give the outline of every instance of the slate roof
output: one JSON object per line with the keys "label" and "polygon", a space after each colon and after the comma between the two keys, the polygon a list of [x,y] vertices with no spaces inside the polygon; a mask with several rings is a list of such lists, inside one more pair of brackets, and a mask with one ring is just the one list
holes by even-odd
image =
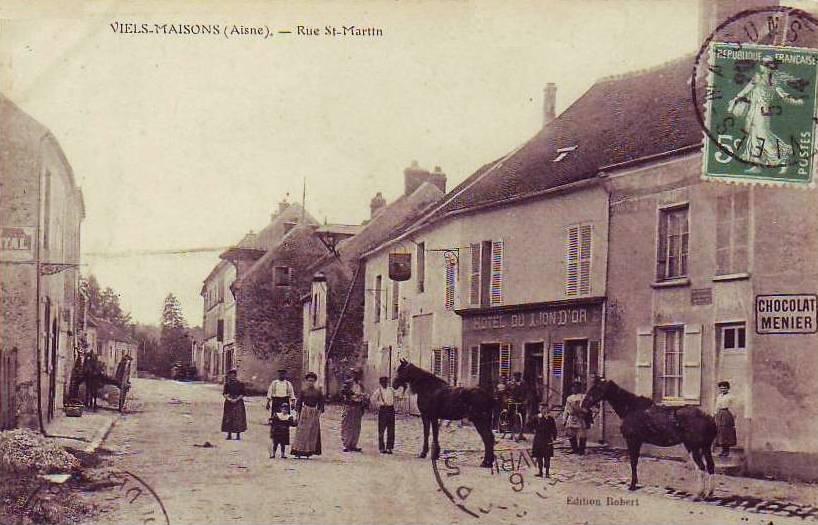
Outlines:
{"label": "slate roof", "polygon": [[[413,227],[434,222],[450,214],[505,201],[593,178],[602,168],[701,144],[703,132],[696,119],[691,100],[690,81],[694,60],[692,55],[650,69],[600,80],[553,121],[518,149],[501,159],[485,165],[449,193],[441,205]],[[560,155],[561,150],[564,154],[561,160],[554,162]]]}
{"label": "slate roof", "polygon": [[96,328],[97,339],[101,341],[110,341],[110,340],[128,343],[129,344],[136,344],[136,341],[124,330],[108,321],[94,316],[88,315],[87,322]]}

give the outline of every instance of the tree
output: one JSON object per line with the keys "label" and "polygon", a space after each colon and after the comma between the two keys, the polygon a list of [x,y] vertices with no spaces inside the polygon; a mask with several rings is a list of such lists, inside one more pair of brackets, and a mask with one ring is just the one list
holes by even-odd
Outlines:
{"label": "tree", "polygon": [[191,341],[188,333],[187,324],[182,313],[181,306],[178,299],[170,292],[165,298],[160,323],[160,336],[159,345],[161,362],[157,364],[159,373],[170,373],[171,367],[177,362],[181,362],[187,365],[191,359]]}
{"label": "tree", "polygon": [[128,330],[132,322],[130,313],[124,312],[120,304],[119,296],[110,286],[102,289],[94,275],[90,275],[86,278],[81,278],[80,284],[82,308],[86,308],[86,313],[93,316],[110,322],[116,326],[123,329]]}

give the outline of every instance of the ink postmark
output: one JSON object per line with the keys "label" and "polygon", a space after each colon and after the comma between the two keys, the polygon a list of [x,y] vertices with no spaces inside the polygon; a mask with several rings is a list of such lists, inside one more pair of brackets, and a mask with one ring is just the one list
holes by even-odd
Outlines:
{"label": "ink postmark", "polygon": [[691,80],[692,98],[697,118],[704,132],[703,178],[710,180],[805,186],[814,186],[815,152],[818,145],[815,135],[818,88],[818,50],[811,46],[818,43],[818,19],[802,11],[785,6],[743,11],[722,22],[704,42],[697,55]]}
{"label": "ink postmark", "polygon": [[[114,521],[148,525],[170,525],[170,518],[162,500],[153,488],[142,478],[128,471],[110,471],[93,484],[106,487],[100,491],[102,507],[112,512],[111,516]],[[26,499],[24,507],[25,514],[38,515],[54,507],[54,502],[60,499],[75,497],[76,491],[84,491],[83,487],[77,487],[70,484],[57,484],[44,480]]]}

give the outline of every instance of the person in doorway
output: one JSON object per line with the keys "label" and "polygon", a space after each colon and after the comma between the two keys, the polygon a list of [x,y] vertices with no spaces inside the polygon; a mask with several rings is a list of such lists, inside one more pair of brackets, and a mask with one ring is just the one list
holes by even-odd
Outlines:
{"label": "person in doorway", "polygon": [[584,455],[586,447],[588,422],[586,410],[581,406],[585,396],[582,392],[582,387],[581,383],[577,381],[572,384],[571,393],[566,400],[563,417],[566,430],[566,434],[569,438],[571,449],[570,453]]}
{"label": "person in doorway", "polygon": [[282,404],[287,403],[291,405],[295,402],[296,397],[292,383],[287,378],[287,371],[281,368],[278,372],[278,378],[273,380],[269,386],[267,394],[267,409],[272,409],[272,416],[278,411]]}
{"label": "person in doorway", "polygon": [[505,380],[502,378],[496,386],[494,394],[493,421],[493,428],[499,431],[500,427],[500,414],[504,409],[509,396],[509,392]]}
{"label": "person in doorway", "polygon": [[553,443],[557,436],[557,429],[555,420],[549,412],[547,403],[543,402],[539,404],[539,413],[532,418],[531,425],[534,431],[534,437],[531,455],[535,459],[538,469],[537,477],[543,477],[543,467],[545,467],[545,477],[550,477],[550,460],[553,455]]}
{"label": "person in doorway", "polygon": [[344,407],[342,415],[341,432],[341,436],[344,452],[362,452],[362,448],[358,447],[358,442],[360,435],[361,424],[366,398],[365,390],[361,382],[361,372],[353,368],[352,373],[352,380],[345,383],[342,393],[344,400]]}
{"label": "person in doorway", "polygon": [[730,383],[727,381],[722,381],[717,384],[719,391],[716,398],[715,407],[715,421],[717,425],[717,436],[715,444],[723,449],[722,450],[719,457],[728,457],[730,448],[735,446],[737,443],[734,412],[735,408],[735,400],[733,396],[730,392]]}
{"label": "person in doorway", "polygon": [[[394,389],[388,383],[388,377],[384,376],[379,378],[379,387],[374,390],[371,397],[371,401],[377,409],[378,415],[378,445],[380,453],[385,454],[393,454],[395,435],[395,405],[394,407],[395,394]],[[384,434],[386,434],[386,440],[384,443]]]}
{"label": "person in doorway", "polygon": [[245,389],[243,383],[238,380],[237,371],[234,367],[228,372],[223,391],[223,395],[225,399],[223,412],[223,416],[221,430],[227,433],[226,439],[229,440],[233,439],[231,434],[236,433],[236,439],[240,440],[242,432],[246,431],[247,427],[245,406],[243,400],[245,393]]}
{"label": "person in doorway", "polygon": [[286,448],[290,443],[290,428],[297,425],[287,403],[282,403],[276,413],[270,418],[271,432],[271,438],[270,459],[274,458],[277,449],[280,445],[281,451],[281,458],[286,458]]}
{"label": "person in doorway", "polygon": [[529,385],[522,380],[522,372],[515,372],[513,375],[514,377],[511,384],[510,391],[511,399],[518,404],[516,406],[521,416],[524,430],[526,427],[527,407],[529,395]]}
{"label": "person in doorway", "polygon": [[309,371],[305,376],[305,385],[298,397],[296,408],[298,415],[298,420],[295,437],[291,449],[291,454],[297,458],[308,457],[314,455],[321,455],[321,441],[320,416],[324,411],[324,395],[321,387],[316,387],[317,375]]}

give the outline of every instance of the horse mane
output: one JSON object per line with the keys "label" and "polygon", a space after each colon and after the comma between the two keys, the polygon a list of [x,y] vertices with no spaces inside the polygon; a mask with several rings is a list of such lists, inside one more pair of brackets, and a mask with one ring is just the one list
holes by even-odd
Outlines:
{"label": "horse mane", "polygon": [[423,369],[409,362],[405,367],[404,371],[406,379],[412,386],[413,390],[417,391],[416,387],[427,384],[431,386],[448,386],[447,382],[439,378],[430,372]]}
{"label": "horse mane", "polygon": [[620,417],[629,412],[636,410],[644,410],[654,405],[654,402],[649,398],[632,393],[621,387],[612,380],[607,380],[608,390],[605,397]]}

